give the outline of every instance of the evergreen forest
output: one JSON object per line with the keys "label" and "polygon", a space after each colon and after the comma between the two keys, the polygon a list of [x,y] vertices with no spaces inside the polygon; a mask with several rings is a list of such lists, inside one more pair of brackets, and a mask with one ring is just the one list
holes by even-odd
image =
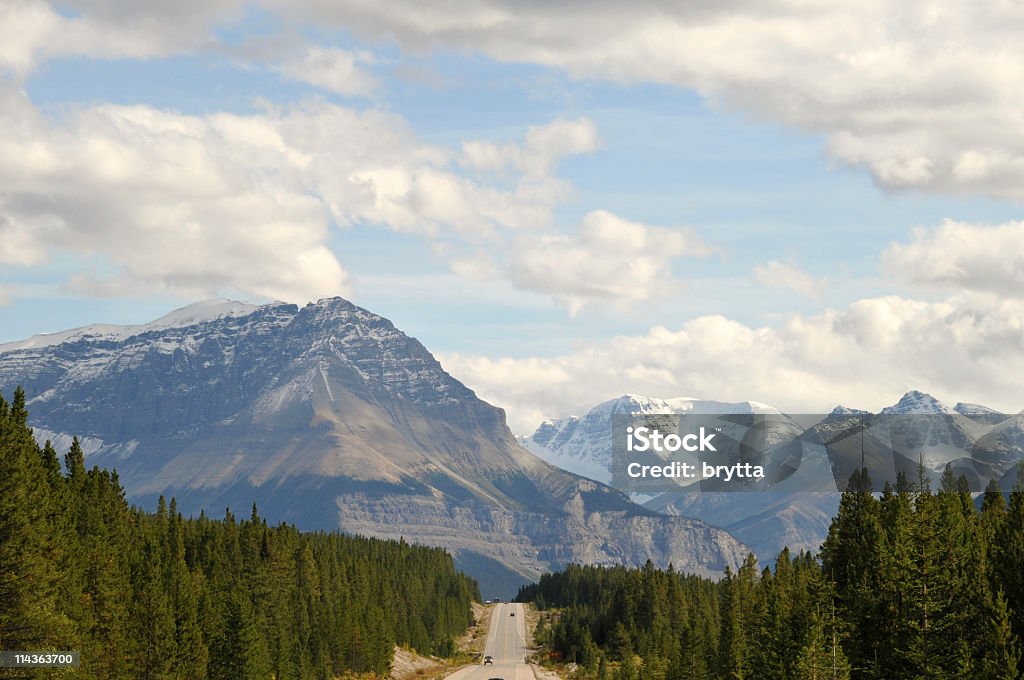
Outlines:
{"label": "evergreen forest", "polygon": [[307,533],[285,525],[269,526],[253,506],[250,517],[238,520],[229,510],[222,519],[181,517],[173,499],[149,513],[129,506],[115,471],[87,467],[77,439],[61,461],[52,445],[38,446],[28,426],[25,393],[18,388],[10,404],[0,396],[0,650],[78,650],[81,666],[73,669],[0,669],[2,678],[175,679],[184,680],[317,679],[387,674],[396,644],[443,656],[454,654],[454,639],[472,623],[471,601],[480,597],[475,582],[455,570],[451,556],[440,549],[325,532]]}
{"label": "evergreen forest", "polygon": [[1024,488],[1019,480],[1008,501],[994,484],[977,501],[948,469],[934,492],[922,468],[913,482],[903,477],[875,493],[866,470],[853,473],[820,555],[782,551],[772,568],[760,568],[753,556],[718,582],[668,569],[571,566],[521,590],[517,598],[546,611],[536,633],[551,658],[575,665],[579,680],[768,680],[923,679],[1006,680],[1022,677],[1021,641],[1024,637]]}

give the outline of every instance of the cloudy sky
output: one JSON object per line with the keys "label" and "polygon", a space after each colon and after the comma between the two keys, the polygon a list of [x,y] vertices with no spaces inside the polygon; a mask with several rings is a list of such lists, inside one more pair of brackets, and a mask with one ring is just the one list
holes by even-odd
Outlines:
{"label": "cloudy sky", "polygon": [[527,433],[545,416],[564,416],[624,392],[766,402],[792,410],[816,411],[837,405],[881,408],[910,388],[1017,412],[1024,402],[1024,109],[1018,96],[1024,76],[1024,8],[1010,0],[981,3],[764,1],[622,2],[455,0],[444,2],[333,0],[160,0],[153,2],[0,0],[0,342],[91,323],[140,323],[192,301],[217,296],[258,302],[342,295],[389,318],[427,345],[456,377],[508,411],[514,430]]}

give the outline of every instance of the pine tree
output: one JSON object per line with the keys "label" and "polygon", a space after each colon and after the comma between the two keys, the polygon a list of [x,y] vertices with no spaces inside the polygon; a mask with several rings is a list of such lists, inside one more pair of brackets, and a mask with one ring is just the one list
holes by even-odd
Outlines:
{"label": "pine tree", "polygon": [[793,676],[794,680],[847,680],[850,676],[850,666],[834,631],[829,633],[821,616],[816,614],[812,619],[806,640],[797,657]]}
{"label": "pine tree", "polygon": [[133,663],[133,674],[141,680],[158,680],[171,677],[174,659],[177,654],[174,604],[166,593],[163,575],[163,558],[155,538],[149,535],[132,568],[132,597],[131,620],[134,628]]}
{"label": "pine tree", "polygon": [[164,575],[164,588],[169,597],[174,617],[174,657],[171,664],[173,677],[185,680],[198,680],[205,678],[208,652],[201,628],[197,580],[190,571],[185,559],[185,526],[177,507],[176,500],[172,498],[165,523],[166,531],[163,541],[163,551],[165,564]]}
{"label": "pine tree", "polygon": [[908,601],[906,625],[908,632],[908,645],[903,654],[904,658],[913,672],[924,677],[933,677],[941,674],[943,655],[950,650],[943,646],[943,632],[937,627],[941,621],[942,598],[945,594],[941,577],[942,544],[940,538],[939,505],[937,500],[923,483],[915,499],[914,521],[911,533],[912,546],[911,569],[908,579],[906,596]]}
{"label": "pine tree", "polygon": [[747,653],[744,614],[743,589],[739,575],[734,573],[727,567],[721,587],[721,610],[722,614],[719,644],[719,667],[725,680],[742,680],[747,677]]}
{"label": "pine tree", "polygon": [[55,569],[52,519],[56,510],[43,454],[35,442],[27,423],[26,396],[19,386],[10,405],[0,395],[0,649],[39,649],[53,643],[67,628],[66,619],[61,616],[57,600],[61,578]]}
{"label": "pine tree", "polygon": [[880,580],[883,538],[880,502],[872,495],[872,483],[867,470],[861,469],[852,474],[846,489],[841,496],[839,510],[830,527],[828,535],[822,549],[824,576],[834,585],[839,617],[851,628],[851,634],[846,637],[846,652],[853,668],[864,669],[861,677],[874,677],[885,642],[879,635],[884,619],[884,605],[880,598],[882,584]]}
{"label": "pine tree", "polygon": [[269,655],[264,641],[257,626],[251,604],[241,587],[236,587],[228,599],[221,626],[222,630],[215,640],[210,653],[209,672],[211,680],[256,680],[260,678],[269,678],[271,674]]}
{"label": "pine tree", "polygon": [[[996,527],[993,550],[993,566],[997,588],[1003,591],[1011,613],[1010,618],[1012,630],[1017,640],[1024,640],[1024,508],[1024,463],[1018,463],[1017,480],[1011,493],[1007,512]],[[1019,665],[1018,670],[1024,674],[1024,665]]]}
{"label": "pine tree", "polygon": [[1012,680],[1020,677],[1018,669],[1022,657],[1018,638],[1014,635],[1010,623],[1010,612],[1002,592],[996,592],[985,622],[987,630],[983,646],[977,650],[981,654],[977,677],[992,680]]}
{"label": "pine tree", "polygon": [[[634,647],[632,638],[622,620],[616,623],[611,639],[611,648],[615,657],[622,662],[632,658],[634,654]],[[572,623],[580,632],[576,634],[581,637],[584,627],[577,622],[574,617]]]}

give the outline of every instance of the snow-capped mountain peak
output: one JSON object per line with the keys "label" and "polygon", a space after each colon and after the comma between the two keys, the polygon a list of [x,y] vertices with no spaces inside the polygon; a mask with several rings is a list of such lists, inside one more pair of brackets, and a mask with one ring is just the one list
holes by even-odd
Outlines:
{"label": "snow-capped mountain peak", "polygon": [[983,405],[971,403],[958,402],[953,408],[956,412],[966,416],[986,416],[1003,415],[999,411]]}
{"label": "snow-capped mountain peak", "polygon": [[672,412],[681,414],[685,413],[702,414],[779,414],[780,410],[770,405],[755,401],[731,402],[722,402],[710,400],[705,400],[689,397],[683,397],[663,400],[669,406]]}
{"label": "snow-capped mountain peak", "polygon": [[865,410],[847,407],[839,405],[832,410],[830,414],[833,415],[867,415],[871,413]]}
{"label": "snow-capped mountain peak", "polygon": [[955,414],[955,410],[931,395],[916,390],[912,390],[903,395],[897,404],[882,409],[881,414],[886,415],[925,414],[935,414],[950,415]]}
{"label": "snow-capped mountain peak", "polygon": [[155,329],[184,327],[223,317],[236,317],[245,316],[256,311],[259,307],[253,304],[221,298],[216,298],[194,303],[175,310],[141,327],[146,330]]}
{"label": "snow-capped mountain peak", "polygon": [[[951,415],[958,414],[977,421],[994,423],[1003,421],[1007,416],[1002,412],[984,405],[973,403],[958,402],[952,407],[929,394],[916,390],[912,390],[903,395],[897,403],[882,409],[880,413],[886,415],[926,415],[930,414],[943,415]],[[839,405],[832,410],[831,415],[866,415],[873,412]]]}
{"label": "snow-capped mountain peak", "polygon": [[105,341],[121,341],[151,331],[186,327],[224,317],[239,317],[248,315],[257,310],[259,306],[241,302],[219,298],[194,303],[173,311],[149,323],[132,325],[95,324],[53,333],[41,333],[24,340],[0,344],[0,352],[50,347],[69,342],[84,341],[100,342]]}
{"label": "snow-capped mountain peak", "polygon": [[628,393],[595,405],[583,417],[574,416],[545,420],[531,436],[520,438],[520,442],[539,457],[555,465],[592,479],[605,482],[610,481],[610,473],[612,446],[612,417],[620,415],[649,414],[723,414],[780,413],[778,409],[760,402],[723,402],[687,397],[663,399]]}

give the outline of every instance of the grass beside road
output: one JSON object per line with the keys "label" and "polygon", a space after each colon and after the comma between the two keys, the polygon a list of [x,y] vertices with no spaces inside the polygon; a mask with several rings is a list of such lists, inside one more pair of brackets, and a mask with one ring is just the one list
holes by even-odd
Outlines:
{"label": "grass beside road", "polygon": [[455,656],[449,659],[420,655],[408,650],[396,649],[390,680],[437,680],[446,676],[466,665],[480,663],[486,643],[489,626],[494,606],[472,603],[473,615],[476,623],[456,640],[457,651]]}
{"label": "grass beside road", "polygon": [[557,614],[551,611],[543,612],[536,610],[532,604],[525,604],[528,636],[528,645],[530,652],[528,659],[537,680],[558,680],[571,677],[576,665],[567,665],[551,660],[547,655],[549,650],[543,646],[538,644],[535,638],[537,627],[542,618],[546,618],[549,626]]}
{"label": "grass beside road", "polygon": [[450,664],[447,660],[425,655],[420,655],[413,651],[401,648],[396,648],[390,676],[390,680],[424,680],[443,676]]}
{"label": "grass beside road", "polygon": [[495,605],[486,605],[474,602],[472,604],[473,616],[477,623],[455,642],[460,654],[468,654],[473,655],[473,660],[478,660],[483,654],[486,643],[491,618]]}

